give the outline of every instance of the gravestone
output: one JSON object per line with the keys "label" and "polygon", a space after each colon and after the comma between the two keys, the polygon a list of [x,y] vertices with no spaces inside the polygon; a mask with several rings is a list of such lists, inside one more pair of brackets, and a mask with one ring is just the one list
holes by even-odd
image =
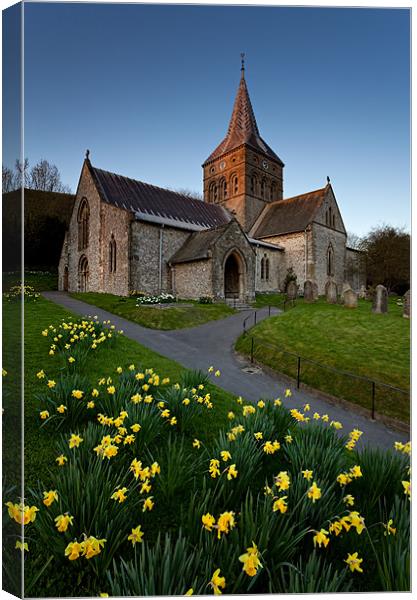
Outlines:
{"label": "gravestone", "polygon": [[325,286],[325,289],[326,299],[328,303],[332,303],[336,304],[337,302],[337,287],[334,281],[328,281]]}
{"label": "gravestone", "polygon": [[315,300],[314,293],[314,285],[312,281],[308,280],[307,279],[304,283],[304,300],[307,302],[312,302]]}
{"label": "gravestone", "polygon": [[403,308],[403,317],[408,318],[410,318],[411,310],[411,292],[409,289],[405,294],[403,300],[404,303]]}
{"label": "gravestone", "polygon": [[288,300],[294,300],[297,298],[298,292],[298,286],[296,282],[294,281],[290,281],[287,286],[287,296]]}
{"label": "gravestone", "polygon": [[376,314],[386,314],[388,310],[388,294],[387,289],[382,285],[380,284],[375,287],[375,294],[373,300],[372,312]]}
{"label": "gravestone", "polygon": [[359,292],[359,298],[362,299],[366,299],[367,297],[366,287],[363,285],[362,285]]}
{"label": "gravestone", "polygon": [[356,292],[349,288],[349,289],[345,290],[343,294],[343,303],[346,308],[357,308],[358,304],[358,296]]}
{"label": "gravestone", "polygon": [[342,286],[341,293],[342,297],[346,291],[351,289],[351,287],[349,283],[348,282],[344,282]]}

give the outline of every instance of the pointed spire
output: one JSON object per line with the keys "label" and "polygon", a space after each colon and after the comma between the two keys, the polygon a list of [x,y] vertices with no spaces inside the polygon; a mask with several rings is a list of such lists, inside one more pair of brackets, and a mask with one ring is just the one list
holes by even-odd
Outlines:
{"label": "pointed spire", "polygon": [[241,52],[241,76],[237,93],[234,104],[233,109],[226,136],[221,143],[205,162],[207,162],[219,157],[222,154],[240,146],[246,144],[281,162],[279,158],[263,140],[260,136],[245,79],[245,54]]}

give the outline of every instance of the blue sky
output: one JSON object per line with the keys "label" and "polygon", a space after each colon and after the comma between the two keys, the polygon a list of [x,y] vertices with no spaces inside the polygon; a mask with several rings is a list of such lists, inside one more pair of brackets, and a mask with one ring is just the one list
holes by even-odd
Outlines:
{"label": "blue sky", "polygon": [[162,186],[202,190],[202,163],[226,133],[240,74],[240,51],[246,52],[246,79],[262,137],[284,161],[284,197],[323,187],[329,174],[348,230],[363,235],[373,226],[385,222],[409,228],[410,196],[409,131],[409,14],[408,10],[313,8],[68,4],[30,4],[25,7],[25,154],[33,164],[42,156],[58,165],[64,181],[75,190],[86,147],[91,150],[91,161],[97,166]]}

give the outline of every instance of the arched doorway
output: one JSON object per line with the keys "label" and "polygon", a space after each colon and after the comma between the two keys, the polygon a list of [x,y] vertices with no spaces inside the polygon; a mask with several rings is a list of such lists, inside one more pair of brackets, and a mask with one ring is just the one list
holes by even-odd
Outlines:
{"label": "arched doorway", "polygon": [[244,294],[244,266],[241,257],[233,251],[226,260],[224,267],[224,290],[225,298],[241,298]]}
{"label": "arched doorway", "polygon": [[79,264],[78,274],[79,290],[81,292],[88,292],[88,287],[89,269],[87,256],[83,255],[80,259]]}
{"label": "arched doorway", "polygon": [[68,291],[69,283],[69,271],[68,266],[65,266],[64,270],[63,279],[63,289],[64,291]]}

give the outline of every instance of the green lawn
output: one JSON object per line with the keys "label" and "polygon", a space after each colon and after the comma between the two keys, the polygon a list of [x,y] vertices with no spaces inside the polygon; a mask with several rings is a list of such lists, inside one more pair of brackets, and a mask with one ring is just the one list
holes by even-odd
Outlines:
{"label": "green lawn", "polygon": [[158,308],[150,306],[136,306],[136,298],[128,298],[105,293],[87,292],[89,293],[74,293],[70,296],[118,315],[148,328],[164,330],[170,330],[194,327],[205,323],[209,321],[224,318],[235,313],[235,310],[223,303],[201,304],[195,301],[184,301],[188,306],[182,306],[179,302],[178,307],[166,308]]}
{"label": "green lawn", "polygon": [[[27,303],[25,307],[25,479],[28,486],[34,485],[39,477],[45,480],[48,476],[48,469],[53,467],[55,455],[53,438],[44,435],[39,428],[39,408],[35,395],[46,385],[35,377],[39,369],[44,369],[49,379],[57,378],[60,368],[59,359],[48,355],[50,341],[41,335],[41,330],[66,318],[79,318],[59,306],[42,298],[35,303]],[[169,377],[174,380],[185,370],[181,365],[154,352],[121,335],[114,347],[104,347],[98,352],[92,355],[84,369],[91,382],[96,382],[100,377],[113,375],[117,366],[127,367],[132,362],[145,368],[153,367],[160,375]],[[18,374],[19,356],[17,342],[20,306],[17,302],[3,305],[3,345],[4,351],[3,366],[9,372],[4,381],[4,387],[8,400],[5,404],[4,445],[16,448],[17,441],[16,430],[20,414]],[[193,422],[194,429],[189,434],[206,439],[217,433],[218,429],[227,421],[227,413],[233,401],[233,395],[210,384],[211,391],[216,390],[216,412],[205,413],[204,420]],[[6,471],[11,474],[17,471],[19,458],[14,450],[7,455],[11,465]]]}
{"label": "green lawn", "polygon": [[[58,290],[58,274],[56,273],[40,271],[27,271],[24,276],[25,284],[34,287],[36,291]],[[3,273],[3,292],[8,291],[12,286],[19,285],[22,281],[21,272],[11,272],[9,273]]]}
{"label": "green lawn", "polygon": [[[390,299],[388,315],[374,315],[371,311],[371,303],[361,300],[357,309],[347,309],[340,305],[329,305],[322,299],[311,305],[299,298],[296,307],[281,315],[264,321],[251,330],[247,336],[239,339],[236,345],[236,350],[250,354],[251,335],[255,336],[255,359],[296,379],[297,369],[297,357],[281,352],[277,348],[314,360],[329,366],[380,381],[407,390],[410,386],[410,322],[402,317],[402,308],[396,305],[395,299]],[[372,385],[366,382],[350,379],[301,360],[301,382],[370,409],[371,403]],[[409,417],[409,397],[376,384],[376,410],[381,413],[407,421]]]}
{"label": "green lawn", "polygon": [[278,306],[282,307],[282,303],[284,302],[286,295],[282,293],[257,293],[255,300],[252,305],[257,308],[261,308],[267,306]]}

